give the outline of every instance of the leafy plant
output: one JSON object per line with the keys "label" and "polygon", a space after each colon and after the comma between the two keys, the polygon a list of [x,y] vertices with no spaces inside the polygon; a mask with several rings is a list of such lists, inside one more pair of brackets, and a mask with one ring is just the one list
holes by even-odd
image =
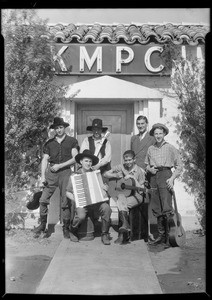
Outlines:
{"label": "leafy plant", "polygon": [[205,65],[204,61],[196,58],[189,57],[185,59],[180,56],[179,47],[175,47],[173,44],[169,44],[165,47],[163,55],[164,61],[174,68],[171,78],[171,86],[178,97],[178,109],[181,114],[173,118],[173,119],[176,124],[176,131],[181,139],[178,142],[184,165],[184,171],[181,179],[186,183],[186,190],[194,195],[195,199],[195,205],[200,223],[204,231],[206,230],[205,226],[206,218],[206,206],[205,202],[206,194],[206,177],[205,171],[206,167],[205,130]]}
{"label": "leafy plant", "polygon": [[53,45],[50,38],[46,22],[38,18],[34,10],[26,9],[24,10],[16,9],[14,10],[3,10],[2,15],[2,33],[4,37],[5,49],[5,143],[6,197],[11,198],[11,193],[23,188],[24,185],[28,184],[32,178],[37,178],[40,171],[39,167],[41,160],[42,146],[48,136],[47,129],[54,117],[60,114],[60,99],[64,97],[66,90],[63,86],[54,85],[54,64],[52,60],[52,55]]}

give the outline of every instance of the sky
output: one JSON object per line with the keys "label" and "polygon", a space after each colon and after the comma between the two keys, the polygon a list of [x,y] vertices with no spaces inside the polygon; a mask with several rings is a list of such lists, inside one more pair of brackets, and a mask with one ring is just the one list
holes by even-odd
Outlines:
{"label": "sky", "polygon": [[128,9],[130,8],[122,9],[65,9],[46,9],[36,9],[38,16],[44,19],[48,19],[49,24],[61,23],[65,24],[74,23],[82,23],[87,24],[96,22],[108,24],[117,23],[122,23],[126,24],[135,23],[161,23],[165,22],[178,23],[184,22],[185,23],[200,23],[210,25],[210,8],[189,8],[163,9],[159,8],[155,9]]}

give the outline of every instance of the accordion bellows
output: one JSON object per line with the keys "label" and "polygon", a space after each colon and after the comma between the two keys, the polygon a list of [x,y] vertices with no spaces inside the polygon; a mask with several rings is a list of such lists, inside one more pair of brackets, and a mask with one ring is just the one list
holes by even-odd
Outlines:
{"label": "accordion bellows", "polygon": [[87,172],[83,174],[75,174],[71,176],[71,181],[72,181],[74,197],[75,197],[76,207],[83,207],[101,202],[108,201],[109,199],[106,193],[103,189],[103,183],[101,174],[99,170],[96,171],[88,172]]}

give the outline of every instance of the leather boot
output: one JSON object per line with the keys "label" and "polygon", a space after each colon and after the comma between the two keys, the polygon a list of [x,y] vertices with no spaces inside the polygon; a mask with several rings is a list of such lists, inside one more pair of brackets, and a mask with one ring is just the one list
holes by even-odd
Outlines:
{"label": "leather boot", "polygon": [[165,231],[164,220],[164,216],[160,216],[158,217],[157,218],[157,225],[159,234],[157,238],[153,241],[148,243],[151,245],[155,245],[160,244],[165,242]]}
{"label": "leather boot", "polygon": [[47,220],[47,214],[45,215],[40,215],[41,224],[33,230],[34,235],[33,236],[34,238],[38,238],[41,234],[42,232],[44,233],[46,228]]}
{"label": "leather boot", "polygon": [[101,231],[102,231],[101,238],[103,244],[106,245],[110,245],[109,230],[110,224],[111,223],[103,219],[102,220],[102,224],[101,228],[102,226]]}
{"label": "leather boot", "polygon": [[118,238],[113,242],[116,244],[122,244],[123,240],[123,233],[118,232],[120,233],[118,233]]}
{"label": "leather boot", "polygon": [[122,223],[121,227],[119,229],[120,234],[122,232],[129,232],[130,230],[130,226],[128,220],[128,213],[125,211],[120,211],[119,214],[121,223]]}
{"label": "leather boot", "polygon": [[77,234],[78,230],[78,226],[73,227],[72,225],[71,227],[70,236],[70,240],[73,242],[79,242],[78,235]]}
{"label": "leather boot", "polygon": [[169,219],[168,221],[169,216],[167,215],[165,216],[164,217],[165,233],[165,243],[164,248],[166,249],[171,247],[169,240]]}
{"label": "leather boot", "polygon": [[130,232],[124,232],[123,235],[123,239],[122,244],[126,244],[130,243]]}
{"label": "leather boot", "polygon": [[69,239],[70,237],[70,220],[63,219],[63,234],[64,238]]}

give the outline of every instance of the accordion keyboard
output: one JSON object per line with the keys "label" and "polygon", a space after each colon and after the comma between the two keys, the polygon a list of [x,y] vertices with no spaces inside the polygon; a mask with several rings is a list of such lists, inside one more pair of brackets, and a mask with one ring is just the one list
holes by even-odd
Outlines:
{"label": "accordion keyboard", "polygon": [[[83,207],[87,205],[86,196],[86,192],[85,183],[83,186],[83,177],[79,175],[80,176],[76,176],[75,179],[76,192],[78,201],[79,207]],[[87,196],[88,198],[88,193]]]}
{"label": "accordion keyboard", "polygon": [[76,207],[82,207],[101,202],[107,201],[108,199],[107,195],[105,193],[102,188],[103,184],[101,174],[99,170],[91,172],[89,172],[82,174],[76,174],[71,176],[72,183],[73,185],[73,189],[76,205]]}

